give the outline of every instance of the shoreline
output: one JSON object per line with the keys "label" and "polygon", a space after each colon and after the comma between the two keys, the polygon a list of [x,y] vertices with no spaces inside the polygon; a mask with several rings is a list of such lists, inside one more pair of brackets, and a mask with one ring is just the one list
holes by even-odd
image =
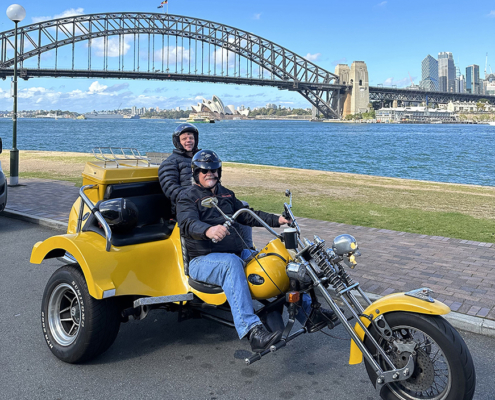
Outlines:
{"label": "shoreline", "polygon": [[[437,181],[431,180],[425,180],[377,175],[363,174],[326,170],[322,170],[281,166],[265,164],[260,164],[244,163],[232,161],[223,161],[224,164],[242,167],[244,166],[258,168],[271,168],[298,171],[307,171],[313,173],[320,173],[338,176],[342,176],[351,178],[372,179],[395,180],[399,182],[414,182],[428,184],[449,185],[470,187],[477,188],[491,188],[495,190],[495,186],[475,184]],[[57,151],[45,150],[19,150],[20,157],[24,154],[29,155],[34,154],[46,155],[50,157],[59,155],[62,157],[74,157],[81,158],[88,157],[89,161],[93,160],[97,161],[93,154],[94,153],[74,152]],[[10,149],[3,148],[3,154],[0,154],[0,160],[5,157],[3,168],[4,172],[9,171],[9,164],[6,162],[10,160],[6,154],[10,153]],[[167,154],[171,153],[163,153]]]}

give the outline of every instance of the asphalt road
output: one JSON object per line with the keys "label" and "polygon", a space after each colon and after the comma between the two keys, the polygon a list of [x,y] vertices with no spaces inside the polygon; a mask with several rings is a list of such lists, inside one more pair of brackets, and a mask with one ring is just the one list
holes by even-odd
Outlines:
{"label": "asphalt road", "polygon": [[[248,367],[243,360],[250,352],[247,340],[240,341],[234,330],[206,320],[191,320],[178,324],[175,314],[153,310],[145,320],[122,324],[120,332],[113,346],[95,361],[81,365],[65,364],[54,357],[43,340],[40,324],[40,305],[44,287],[50,276],[61,264],[57,261],[46,261],[39,266],[28,263],[33,243],[59,233],[46,228],[0,216],[0,398],[11,399],[224,399],[290,399],[294,398],[374,400],[378,398],[368,378],[363,365],[348,366],[349,340],[341,326],[331,332],[338,340],[319,333],[301,336],[279,351]],[[475,399],[495,399],[494,361],[495,339],[462,332],[475,361],[478,382]]]}

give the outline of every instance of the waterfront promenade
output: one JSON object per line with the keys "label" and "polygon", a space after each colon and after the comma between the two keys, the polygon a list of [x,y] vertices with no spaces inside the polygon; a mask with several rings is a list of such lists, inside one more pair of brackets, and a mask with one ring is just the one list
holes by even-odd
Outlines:
{"label": "waterfront promenade", "polygon": [[[434,297],[446,303],[461,318],[457,326],[476,332],[484,332],[495,336],[495,244],[393,231],[389,230],[363,227],[303,218],[297,220],[304,235],[311,239],[313,234],[319,235],[330,245],[335,236],[342,233],[349,233],[356,237],[362,256],[357,259],[358,264],[355,270],[349,270],[352,277],[361,283],[364,290],[373,295],[379,296],[426,286],[435,291]],[[67,223],[71,207],[78,195],[78,188],[69,182],[37,179],[21,179],[24,186],[10,187],[6,214],[19,217],[54,227],[63,231]],[[254,241],[259,248],[272,238],[263,228],[254,228]]]}

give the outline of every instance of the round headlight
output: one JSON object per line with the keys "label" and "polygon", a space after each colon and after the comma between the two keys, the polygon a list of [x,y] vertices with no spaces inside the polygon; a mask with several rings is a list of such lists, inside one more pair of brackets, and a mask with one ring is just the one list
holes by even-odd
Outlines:
{"label": "round headlight", "polygon": [[332,249],[338,256],[342,256],[345,254],[353,253],[357,251],[358,247],[356,239],[351,235],[347,234],[343,234],[336,237],[333,242]]}

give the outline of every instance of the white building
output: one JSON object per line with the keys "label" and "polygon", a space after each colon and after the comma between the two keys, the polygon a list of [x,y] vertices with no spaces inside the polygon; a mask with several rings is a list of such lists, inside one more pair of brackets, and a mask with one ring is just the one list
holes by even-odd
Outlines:
{"label": "white building", "polygon": [[398,107],[394,108],[383,108],[376,111],[376,120],[380,122],[391,122],[410,121],[427,122],[432,120],[451,121],[456,120],[455,113],[447,110],[433,109],[429,109],[425,107]]}
{"label": "white building", "polygon": [[477,106],[477,102],[451,102],[453,101],[449,102],[447,106],[447,110],[453,112],[458,112],[471,113],[483,111],[488,112],[495,112],[495,105],[487,104],[486,103],[483,110],[479,110]]}

